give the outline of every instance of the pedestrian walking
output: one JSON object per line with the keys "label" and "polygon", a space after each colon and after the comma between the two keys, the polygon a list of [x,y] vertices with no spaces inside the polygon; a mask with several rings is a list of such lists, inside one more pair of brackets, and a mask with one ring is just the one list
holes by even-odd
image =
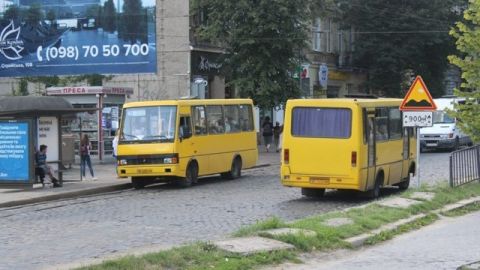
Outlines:
{"label": "pedestrian walking", "polygon": [[264,139],[265,149],[266,147],[266,152],[269,152],[270,146],[272,142],[273,132],[273,126],[271,122],[270,121],[270,117],[266,116],[262,125],[262,135]]}
{"label": "pedestrian walking", "polygon": [[112,154],[114,158],[115,166],[115,171],[117,174],[118,176],[117,167],[117,153],[118,143],[119,137],[118,132],[117,130],[117,135],[116,133],[112,141],[112,147],[113,149]]}
{"label": "pedestrian walking", "polygon": [[273,129],[273,136],[275,148],[276,152],[279,152],[280,146],[280,136],[283,131],[283,126],[284,125],[280,126],[280,123],[277,121]]}
{"label": "pedestrian walking", "polygon": [[96,180],[98,179],[94,176],[94,172],[92,167],[90,155],[90,151],[92,147],[87,134],[84,134],[83,139],[82,137],[80,146],[81,166],[81,172],[83,177],[85,178],[86,176],[85,170],[85,166],[88,166],[90,171],[91,177],[92,180]]}

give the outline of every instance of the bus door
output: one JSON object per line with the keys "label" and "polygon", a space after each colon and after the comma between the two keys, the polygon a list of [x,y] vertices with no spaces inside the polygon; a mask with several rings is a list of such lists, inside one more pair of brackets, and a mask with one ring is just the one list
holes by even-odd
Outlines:
{"label": "bus door", "polygon": [[367,172],[366,191],[372,188],[375,182],[376,153],[375,124],[375,112],[368,112],[367,119],[367,142],[368,146],[367,153]]}
{"label": "bus door", "polygon": [[403,131],[403,163],[402,174],[402,178],[404,178],[408,177],[409,168],[410,148],[410,134],[412,129],[410,128],[404,128]]}

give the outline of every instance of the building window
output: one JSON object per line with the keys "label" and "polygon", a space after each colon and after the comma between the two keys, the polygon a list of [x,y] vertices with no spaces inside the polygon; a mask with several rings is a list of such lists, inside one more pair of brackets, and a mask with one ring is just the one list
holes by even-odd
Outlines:
{"label": "building window", "polygon": [[312,44],[313,46],[312,50],[320,52],[321,50],[321,20],[320,18],[316,18],[313,27],[313,39]]}
{"label": "building window", "polygon": [[327,25],[326,47],[326,51],[330,53],[331,51],[332,53],[332,40],[331,36],[332,28],[332,22],[329,18]]}

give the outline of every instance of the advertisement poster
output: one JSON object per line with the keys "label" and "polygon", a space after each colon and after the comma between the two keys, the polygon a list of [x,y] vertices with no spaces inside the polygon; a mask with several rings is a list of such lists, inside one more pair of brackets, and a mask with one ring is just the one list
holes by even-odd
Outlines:
{"label": "advertisement poster", "polygon": [[28,136],[29,138],[29,124],[25,122],[8,122],[2,121],[0,124],[0,182],[29,182],[29,168],[30,150]]}
{"label": "advertisement poster", "polygon": [[[39,117],[37,122],[38,130],[38,136],[37,141],[38,146],[43,145],[41,144],[47,145],[47,161],[52,161],[59,160],[59,151],[60,153],[59,144],[59,140],[58,119],[55,117]],[[58,169],[58,164],[54,163],[49,164],[54,170]]]}
{"label": "advertisement poster", "polygon": [[[155,4],[155,0],[50,0],[24,0],[14,1],[0,0],[0,77],[11,77],[65,75],[93,74],[156,73]],[[11,3],[7,5],[1,5],[2,2]]]}

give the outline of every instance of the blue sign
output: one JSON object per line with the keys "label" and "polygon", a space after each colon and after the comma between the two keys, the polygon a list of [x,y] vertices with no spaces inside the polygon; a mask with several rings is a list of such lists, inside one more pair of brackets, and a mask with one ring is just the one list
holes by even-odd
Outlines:
{"label": "blue sign", "polygon": [[[141,5],[123,5],[123,1],[111,1],[109,14],[103,5],[103,1],[75,1],[75,6],[67,2],[56,2],[54,9],[50,0],[40,0],[28,9],[40,9],[40,14],[49,14],[49,19],[44,18],[34,22],[27,18],[28,12],[21,12],[18,18],[0,20],[0,77],[48,76],[59,75],[143,73],[156,73],[155,1],[148,0],[138,1]],[[17,8],[19,6],[11,5],[6,10]],[[20,1],[22,8],[29,1],[24,2]]]}
{"label": "blue sign", "polygon": [[326,88],[328,83],[328,68],[326,64],[321,64],[319,68],[319,83],[322,88]]}
{"label": "blue sign", "polygon": [[29,182],[29,172],[30,168],[29,164],[30,158],[29,135],[29,124],[25,122],[0,122],[0,182]]}

